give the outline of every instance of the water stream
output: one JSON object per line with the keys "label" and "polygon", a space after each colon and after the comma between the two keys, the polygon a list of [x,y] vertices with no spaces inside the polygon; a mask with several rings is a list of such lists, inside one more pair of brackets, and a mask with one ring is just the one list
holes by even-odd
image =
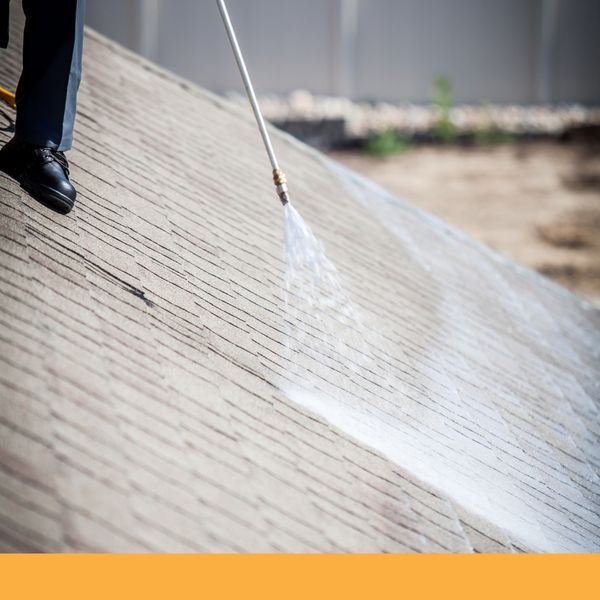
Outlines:
{"label": "water stream", "polygon": [[[320,241],[290,203],[284,210],[285,282],[285,317],[288,371],[280,386],[288,397],[366,446],[372,448],[473,513],[509,533],[510,538],[531,549],[545,551],[581,551],[595,548],[582,525],[565,522],[562,516],[577,501],[586,519],[596,523],[599,519],[576,486],[562,487],[564,496],[554,496],[555,509],[536,496],[540,488],[550,494],[561,471],[556,464],[555,475],[536,469],[536,458],[520,448],[524,435],[546,449],[545,437],[528,420],[514,426],[504,405],[528,407],[509,387],[500,389],[484,354],[473,355],[471,346],[487,348],[494,333],[492,320],[487,328],[470,326],[469,316],[478,314],[484,301],[495,311],[500,306],[515,319],[520,314],[496,268],[496,261],[428,217],[419,217],[373,185],[336,168],[330,167],[348,187],[349,193],[378,220],[397,241],[399,250],[390,258],[402,266],[387,282],[394,292],[385,298],[372,288],[383,275],[363,273],[370,298],[389,307],[389,314],[366,314],[352,301],[343,277],[327,257]],[[489,298],[480,286],[472,298],[447,283],[466,277],[450,270],[460,266],[459,257],[466,252],[473,254],[469,264],[476,264],[488,287],[497,287],[504,292]],[[396,299],[409,294],[402,287],[420,283],[425,291],[435,290],[437,313],[433,314],[430,307],[395,305]],[[414,241],[415,234],[453,253],[454,261],[445,260],[440,251],[424,251]],[[498,369],[511,370],[513,365],[504,361]],[[524,479],[523,464],[533,473]],[[415,320],[420,318],[421,326],[415,331]],[[494,390],[504,395],[496,399]],[[424,326],[436,326],[429,332]],[[528,427],[524,434],[518,427]]]}
{"label": "water stream", "polygon": [[370,351],[369,338],[371,334],[365,326],[359,308],[351,301],[336,267],[326,256],[322,243],[316,238],[311,229],[292,205],[288,203],[284,210],[284,247],[287,266],[285,276],[285,294],[288,355],[294,366],[296,373],[302,375],[302,380],[307,387],[319,386],[319,380],[334,376],[350,379],[357,383],[375,369],[375,360]]}

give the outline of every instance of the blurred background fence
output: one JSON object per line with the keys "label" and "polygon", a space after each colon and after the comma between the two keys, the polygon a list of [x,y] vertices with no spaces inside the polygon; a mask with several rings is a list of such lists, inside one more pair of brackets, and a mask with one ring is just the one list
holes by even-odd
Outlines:
{"label": "blurred background fence", "polygon": [[[229,0],[230,9],[258,89],[263,93],[286,94],[301,87],[315,94],[343,96],[357,100],[426,102],[431,96],[431,81],[441,72],[453,82],[456,103],[566,103],[597,104],[600,100],[600,0]],[[240,90],[239,76],[235,70],[214,0],[88,0],[88,23],[96,29],[162,65],[216,92]]]}

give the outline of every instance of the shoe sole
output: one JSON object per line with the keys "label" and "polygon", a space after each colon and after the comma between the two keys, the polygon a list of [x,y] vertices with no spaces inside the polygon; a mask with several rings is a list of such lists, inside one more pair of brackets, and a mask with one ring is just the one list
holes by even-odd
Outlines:
{"label": "shoe sole", "polygon": [[37,184],[29,184],[26,182],[21,183],[21,187],[35,199],[44,205],[62,214],[68,214],[72,209],[74,205],[74,201],[69,198],[65,195],[53,189],[43,185]]}

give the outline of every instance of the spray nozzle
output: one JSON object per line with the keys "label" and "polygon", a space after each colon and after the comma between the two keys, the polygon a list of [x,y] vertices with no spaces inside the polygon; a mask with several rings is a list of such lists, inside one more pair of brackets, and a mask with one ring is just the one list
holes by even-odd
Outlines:
{"label": "spray nozzle", "polygon": [[283,206],[285,206],[289,201],[289,196],[287,183],[287,179],[285,175],[281,169],[273,169],[273,180],[276,187],[276,190],[279,197]]}

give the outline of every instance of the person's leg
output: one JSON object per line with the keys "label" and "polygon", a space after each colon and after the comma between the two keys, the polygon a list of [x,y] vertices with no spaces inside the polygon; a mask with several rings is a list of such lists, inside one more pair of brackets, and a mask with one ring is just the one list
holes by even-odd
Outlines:
{"label": "person's leg", "polygon": [[9,0],[0,0],[0,48],[6,48],[8,43],[9,25]]}
{"label": "person's leg", "polygon": [[73,207],[76,197],[76,191],[69,179],[69,165],[63,152],[71,148],[76,110],[76,98],[81,75],[81,65],[85,0],[23,0],[23,6],[26,17],[23,51],[23,68],[16,95],[17,105],[15,136],[0,149],[0,170],[14,179],[34,198],[53,209],[67,214]]}
{"label": "person's leg", "polygon": [[64,151],[71,147],[76,110],[76,98],[81,76],[82,49],[85,0],[22,0],[26,19],[23,48],[23,68],[16,95],[17,105],[16,138],[29,144]]}

